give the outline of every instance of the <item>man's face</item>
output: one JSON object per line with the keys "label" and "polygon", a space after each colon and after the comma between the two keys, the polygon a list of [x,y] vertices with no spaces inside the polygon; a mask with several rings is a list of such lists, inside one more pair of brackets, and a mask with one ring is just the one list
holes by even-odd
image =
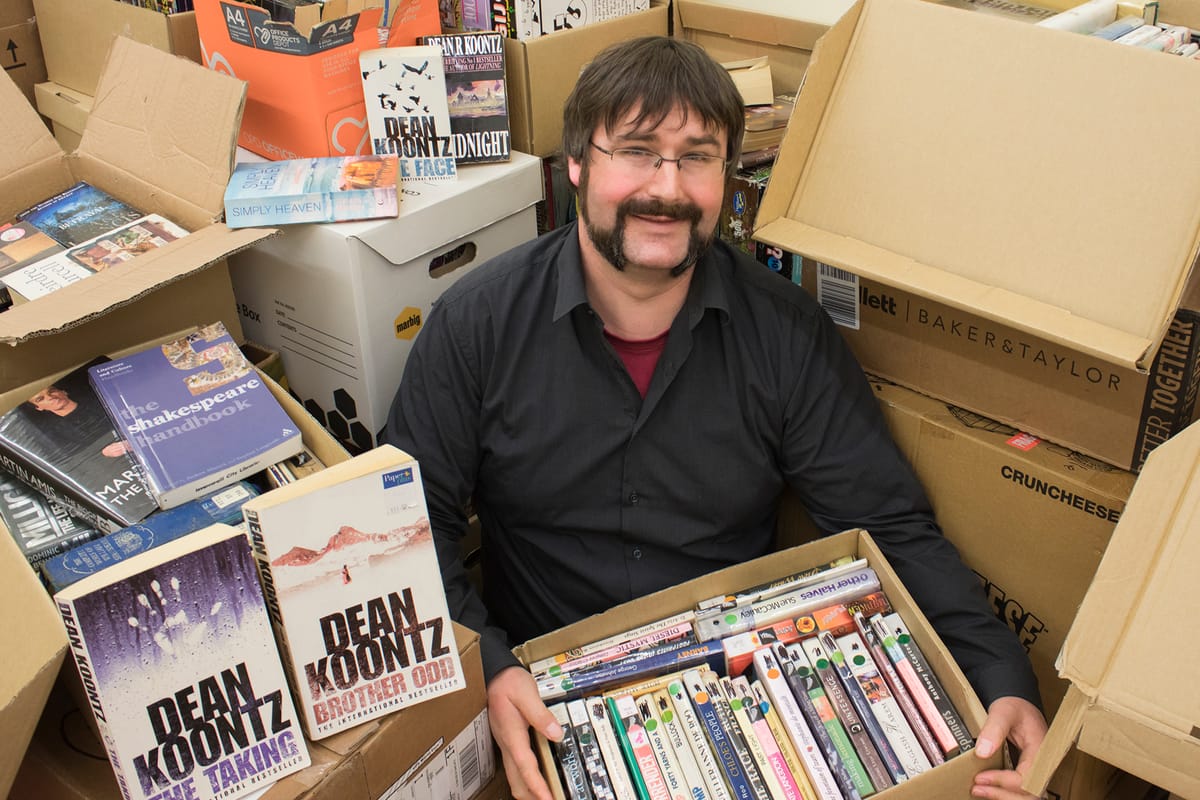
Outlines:
{"label": "man's face", "polygon": [[657,170],[633,169],[595,148],[611,151],[631,147],[674,159],[695,153],[725,159],[727,134],[706,128],[696,112],[686,116],[678,109],[656,127],[635,127],[636,108],[610,133],[601,126],[595,130],[583,163],[569,159],[569,177],[578,187],[581,217],[585,226],[585,248],[589,242],[600,255],[617,269],[666,270],[677,276],[691,267],[712,241],[724,196],[725,178],[724,168],[714,163],[711,169],[680,171],[677,164],[664,161]]}
{"label": "man's face", "polygon": [[31,397],[29,402],[40,411],[49,411],[60,415],[69,412],[75,405],[65,391],[55,386],[49,386]]}

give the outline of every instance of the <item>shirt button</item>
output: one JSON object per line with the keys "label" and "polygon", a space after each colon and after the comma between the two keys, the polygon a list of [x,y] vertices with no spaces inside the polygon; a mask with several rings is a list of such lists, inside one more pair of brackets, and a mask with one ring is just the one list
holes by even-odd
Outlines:
{"label": "shirt button", "polygon": [[635,547],[632,551],[631,556],[636,560],[640,560],[642,556],[642,551],[638,548]]}
{"label": "shirt button", "polygon": [[632,505],[637,505],[639,501],[639,496],[637,492],[632,492],[629,496],[629,503]]}

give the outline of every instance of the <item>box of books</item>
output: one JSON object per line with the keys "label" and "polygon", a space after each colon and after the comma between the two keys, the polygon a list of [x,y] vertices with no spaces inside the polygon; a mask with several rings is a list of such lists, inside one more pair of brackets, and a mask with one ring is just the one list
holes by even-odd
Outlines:
{"label": "box of books", "polygon": [[[556,798],[585,796],[589,786],[654,788],[649,796],[693,796],[692,785],[709,796],[765,796],[796,797],[879,796],[941,800],[968,796],[975,773],[1000,764],[1000,753],[985,761],[973,754],[973,742],[985,718],[984,709],[958,667],[866,531],[852,530],[736,565],[616,607],[520,645],[513,651],[535,674],[542,697],[567,722],[563,743],[552,748],[545,738],[537,739],[543,771]],[[733,665],[742,639],[753,636],[748,664]],[[785,621],[793,623],[791,633],[777,626],[768,637],[766,626]]]}
{"label": "box of books", "polygon": [[571,29],[564,28],[538,37],[526,39],[508,38],[504,42],[511,132],[513,149],[541,157],[550,156],[561,147],[563,106],[575,84],[580,70],[606,47],[639,36],[666,35],[668,31],[668,3],[652,0],[649,9]]}
{"label": "box of books", "polygon": [[[1200,381],[1189,280],[1200,243],[1200,164],[1192,156],[1200,109],[1160,115],[1168,98],[1200,89],[1200,73],[1181,57],[931,3],[862,0],[818,43],[758,216],[755,238],[799,254],[806,260],[803,284],[829,309],[864,367],[873,373],[1135,471],[1147,453],[1188,420]],[[1143,195],[1144,170],[1138,159],[1113,157],[1149,147],[1160,164],[1182,164],[1151,204],[1130,200]],[[1042,84],[1066,62],[1078,65],[1066,79]],[[1137,124],[1111,125],[1113,107]]]}
{"label": "box of books", "polygon": [[983,584],[994,612],[1012,628],[1027,650],[1036,673],[1047,718],[1052,719],[1069,684],[1060,678],[1054,664],[1080,602],[1087,591],[1134,485],[1133,474],[1048,441],[1022,433],[1007,425],[875,378],[872,384],[894,438],[913,466],[927,492],[942,530]]}
{"label": "box of books", "polygon": [[1026,789],[1038,793],[1073,742],[1084,751],[1182,797],[1200,796],[1200,696],[1192,680],[1200,653],[1200,640],[1188,633],[1200,610],[1195,578],[1200,566],[1200,540],[1196,535],[1200,505],[1200,427],[1193,425],[1151,454],[1137,480],[1125,510],[1063,645],[1058,661],[1060,674],[1072,683],[1025,784]]}
{"label": "box of books", "polygon": [[[262,4],[207,0],[195,0],[195,14],[208,68],[246,81],[248,86],[239,139],[240,146],[272,160],[369,154],[371,150],[358,59],[358,53],[380,47],[412,45],[418,36],[440,33],[438,6],[436,0],[369,1],[357,4],[348,13],[347,6],[312,4],[291,6],[292,19],[278,19]],[[390,27],[382,19],[387,13]]]}
{"label": "box of books", "polygon": [[[86,95],[94,96],[113,39],[120,34],[168,53],[201,63],[201,54],[195,17],[189,0],[169,0],[151,7],[108,0],[33,0],[41,43],[45,56],[46,70],[50,80]],[[172,8],[171,13],[163,13],[160,7]]]}
{"label": "box of books", "polygon": [[237,254],[230,261],[235,291],[247,337],[280,351],[291,389],[331,432],[356,452],[376,445],[412,343],[433,303],[447,287],[474,266],[536,236],[535,203],[542,198],[541,161],[514,151],[510,161],[462,167],[455,182],[404,182],[398,218],[326,225],[289,225],[280,236]]}
{"label": "box of books", "polygon": [[701,45],[714,59],[722,63],[766,56],[768,60],[773,86],[773,95],[795,93],[801,84],[815,43],[853,4],[853,0],[826,0],[816,3],[748,3],[737,0],[677,0],[673,7],[675,35]]}
{"label": "box of books", "polygon": [[[67,156],[12,81],[0,78],[0,98],[5,132],[0,141],[0,225],[21,222],[46,225],[46,235],[68,237],[58,244],[69,252],[40,274],[39,288],[59,287],[46,296],[16,304],[0,316],[0,343],[9,345],[0,364],[0,391],[12,388],[83,361],[100,352],[114,352],[187,326],[221,320],[237,336],[240,329],[224,256],[272,234],[255,228],[232,232],[221,222],[223,193],[230,174],[244,84],[125,37],[116,38],[79,149]],[[108,234],[130,220],[156,214],[188,233],[169,240],[147,226]],[[6,227],[3,236],[16,235],[14,229]],[[70,256],[71,248],[87,247]]]}

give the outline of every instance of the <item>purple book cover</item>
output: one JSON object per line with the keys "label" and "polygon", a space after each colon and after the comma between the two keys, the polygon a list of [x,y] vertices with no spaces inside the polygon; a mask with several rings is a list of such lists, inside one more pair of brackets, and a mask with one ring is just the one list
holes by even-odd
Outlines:
{"label": "purple book cover", "polygon": [[55,597],[87,695],[124,797],[130,800],[163,797],[232,800],[310,763],[271,631],[268,614],[247,539],[236,528],[215,526],[196,533],[197,540],[179,540],[165,559],[153,556],[165,548],[143,554],[135,570],[102,580],[102,573]]}
{"label": "purple book cover", "polygon": [[93,387],[146,473],[150,487],[161,508],[169,508],[232,483],[300,452],[303,446],[298,426],[286,413],[220,322],[211,324],[183,337],[89,369]]}

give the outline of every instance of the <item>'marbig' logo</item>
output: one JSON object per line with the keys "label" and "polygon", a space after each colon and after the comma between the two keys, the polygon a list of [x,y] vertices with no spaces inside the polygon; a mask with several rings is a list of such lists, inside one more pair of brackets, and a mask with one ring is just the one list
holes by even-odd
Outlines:
{"label": "'marbig' logo", "polygon": [[412,341],[422,325],[422,318],[420,309],[413,307],[405,307],[396,318],[394,324],[396,338]]}

